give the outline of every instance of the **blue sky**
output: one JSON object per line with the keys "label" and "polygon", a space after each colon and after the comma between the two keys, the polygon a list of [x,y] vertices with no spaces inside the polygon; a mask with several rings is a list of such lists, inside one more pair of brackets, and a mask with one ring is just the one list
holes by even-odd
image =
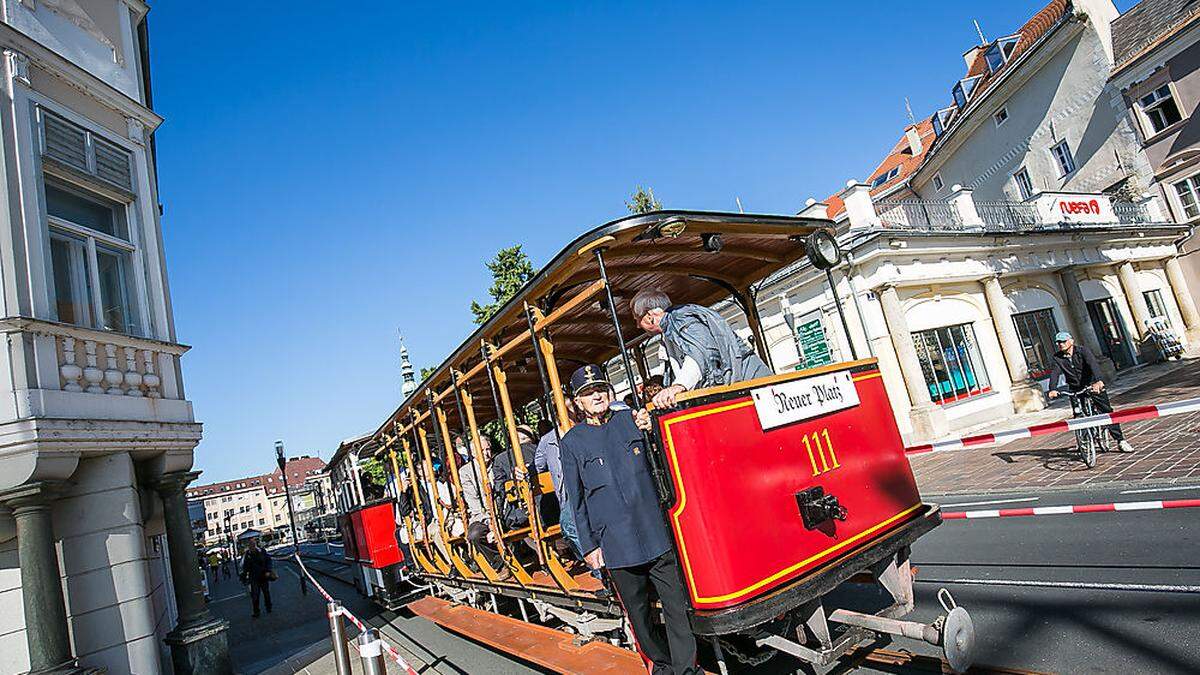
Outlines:
{"label": "blue sky", "polygon": [[988,3],[903,2],[853,3],[378,3],[242,3],[216,11],[206,2],[157,2],[150,16],[155,107],[166,119],[157,136],[164,233],[178,338],[194,347],[184,360],[185,387],[205,432],[195,458],[204,482],[269,471],[276,437],[285,440],[290,454],[331,454],[340,439],[374,428],[399,400],[397,330],[403,331],[416,368],[436,364],[472,330],[469,300],[485,297],[490,280],[482,263],[502,247],[520,242],[538,267],[578,234],[624,213],[623,201],[637,184],[651,185],[667,207],[735,211],[738,196],[748,212],[795,213],[808,197],[824,198],[852,178],[863,179],[903,130],[905,96],[919,117],[947,104],[951,85],[965,70],[961,54],[978,40],[971,19],[978,19],[989,38],[1012,32],[1045,2],[1014,0]]}

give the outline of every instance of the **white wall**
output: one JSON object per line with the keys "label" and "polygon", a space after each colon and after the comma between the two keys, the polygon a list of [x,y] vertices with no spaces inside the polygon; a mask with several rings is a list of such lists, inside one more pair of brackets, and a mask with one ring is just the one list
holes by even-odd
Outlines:
{"label": "white wall", "polygon": [[[1015,78],[1028,77],[1015,88],[1006,83],[993,84],[984,105],[974,111],[969,121],[932,154],[930,162],[914,179],[914,188],[923,199],[939,199],[930,181],[935,173],[940,173],[945,185],[960,184],[975,189],[976,200],[1020,199],[1011,175],[1023,166],[1027,168],[1035,191],[1058,191],[1100,192],[1131,172],[1138,175],[1142,191],[1150,184],[1151,172],[1123,106],[1115,107],[1106,88],[1110,65],[1105,45],[1090,21],[1082,27],[1077,24],[1064,26],[1045,44],[1062,43],[1063,34],[1074,34],[1030,77],[1032,59],[1011,75]],[[1079,168],[1073,173],[1061,178],[1049,148],[1066,138]],[[1009,118],[998,128],[991,118],[1000,107],[1006,107]]]}

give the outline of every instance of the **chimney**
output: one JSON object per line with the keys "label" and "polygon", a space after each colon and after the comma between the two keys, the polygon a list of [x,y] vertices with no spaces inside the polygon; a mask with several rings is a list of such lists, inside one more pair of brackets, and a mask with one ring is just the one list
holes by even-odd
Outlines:
{"label": "chimney", "polygon": [[965,52],[964,52],[963,56],[969,76],[971,69],[975,62],[978,55],[986,49],[988,45],[983,44],[972,47]]}
{"label": "chimney", "polygon": [[911,153],[914,157],[920,155],[923,149],[923,145],[916,125],[910,125],[905,130],[905,135],[908,142]]}

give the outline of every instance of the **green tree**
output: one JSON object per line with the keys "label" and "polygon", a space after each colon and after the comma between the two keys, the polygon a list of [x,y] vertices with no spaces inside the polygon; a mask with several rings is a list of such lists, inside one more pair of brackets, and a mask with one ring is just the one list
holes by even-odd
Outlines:
{"label": "green tree", "polygon": [[371,458],[361,463],[360,468],[361,472],[370,484],[381,488],[387,486],[388,478],[386,469],[382,461],[375,458]]}
{"label": "green tree", "polygon": [[431,375],[435,372],[437,366],[427,366],[420,369],[420,376],[419,381],[424,381]]}
{"label": "green tree", "polygon": [[642,214],[663,209],[663,205],[655,197],[652,188],[642,186],[638,185],[630,200],[625,202],[629,211],[634,214]]}
{"label": "green tree", "polygon": [[493,282],[488,292],[492,299],[490,303],[482,304],[472,300],[471,307],[475,324],[483,324],[495,314],[534,274],[534,269],[527,255],[522,252],[520,244],[507,248],[501,249],[490,262],[485,263],[493,277]]}

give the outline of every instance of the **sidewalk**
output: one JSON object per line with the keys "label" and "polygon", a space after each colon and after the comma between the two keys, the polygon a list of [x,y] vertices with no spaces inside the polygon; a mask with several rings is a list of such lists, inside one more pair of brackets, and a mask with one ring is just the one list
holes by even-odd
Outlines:
{"label": "sidewalk", "polygon": [[[271,584],[274,611],[253,619],[250,614],[250,601],[244,586],[236,579],[218,581],[211,586],[209,608],[214,614],[230,622],[228,637],[231,659],[236,673],[248,675],[289,675],[296,672],[314,675],[336,675],[325,601],[310,584],[307,595],[300,594],[298,570],[294,563],[277,559],[274,565],[280,579]],[[392,643],[396,644],[377,607],[345,586],[335,586],[339,582],[317,575],[318,580],[338,596],[347,608],[369,625],[382,630]],[[419,672],[434,675],[439,672],[401,647],[403,655]],[[350,652],[353,673],[362,673],[359,656],[352,645]],[[352,641],[359,632],[350,622],[345,621],[346,637]],[[402,670],[389,660],[386,672],[402,674]],[[336,574],[342,566],[326,562],[330,572]]]}
{"label": "sidewalk", "polygon": [[[1137,450],[1131,454],[1111,452],[1100,456],[1095,467],[1089,470],[1074,454],[1074,434],[1044,436],[996,446],[921,455],[910,459],[922,493],[928,496],[1038,490],[1073,489],[1120,485],[1200,484],[1200,412],[1122,425],[1125,435]],[[1150,366],[1131,371],[1109,390],[1114,408],[1153,404],[1200,396],[1200,358]],[[1063,402],[1035,414],[1006,418],[992,425],[964,431],[962,435],[1014,429],[1070,417],[1070,408]]]}

